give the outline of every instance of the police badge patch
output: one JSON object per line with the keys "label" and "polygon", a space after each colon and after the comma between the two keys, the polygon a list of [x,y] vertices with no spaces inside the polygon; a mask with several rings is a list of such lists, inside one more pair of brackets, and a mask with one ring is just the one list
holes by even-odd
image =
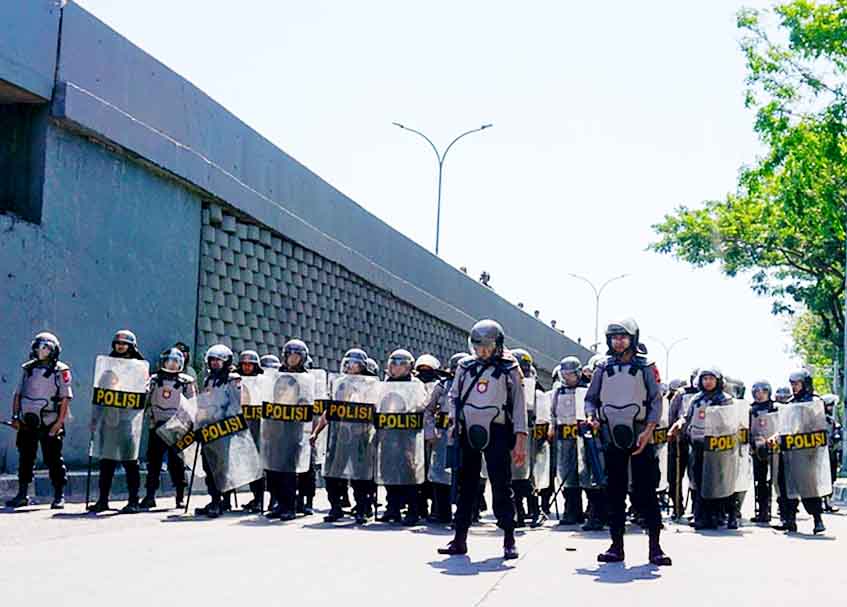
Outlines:
{"label": "police badge patch", "polygon": [[476,388],[479,393],[482,394],[486,393],[488,389],[488,383],[489,383],[487,379],[483,379],[478,381],[477,388]]}

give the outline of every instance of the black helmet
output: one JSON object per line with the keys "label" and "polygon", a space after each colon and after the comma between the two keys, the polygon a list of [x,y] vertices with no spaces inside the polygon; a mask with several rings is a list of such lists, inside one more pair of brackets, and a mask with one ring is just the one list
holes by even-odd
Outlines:
{"label": "black helmet", "polygon": [[805,369],[798,369],[790,374],[789,381],[792,384],[796,382],[803,382],[803,391],[807,393],[812,393],[813,389],[813,379],[811,373]]}
{"label": "black helmet", "polygon": [[751,392],[754,398],[756,393],[762,391],[766,391],[769,399],[771,399],[773,394],[772,385],[766,380],[758,380],[753,383]]}
{"label": "black helmet", "polygon": [[387,367],[390,374],[390,366],[403,366],[405,369],[404,375],[410,373],[413,369],[415,360],[412,354],[408,350],[402,349],[397,349],[390,354],[387,363]]}
{"label": "black helmet", "polygon": [[273,354],[266,354],[260,357],[260,364],[263,368],[278,369],[281,365],[279,358]]}
{"label": "black helmet", "polygon": [[263,374],[264,370],[261,366],[261,359],[258,353],[253,350],[245,350],[240,353],[239,358],[238,369],[240,374],[245,375],[242,365],[246,363],[254,365],[254,369],[253,374]]}
{"label": "black helmet", "polygon": [[704,367],[699,371],[697,382],[699,390],[704,391],[702,380],[705,375],[710,375],[716,378],[717,384],[715,391],[723,391],[724,387],[724,376],[720,369],[716,366],[711,366],[709,367]]}
{"label": "black helmet", "polygon": [[375,377],[379,377],[379,366],[375,359],[368,357],[365,364],[364,373]]}
{"label": "black helmet", "polygon": [[457,353],[451,356],[449,360],[448,366],[451,373],[455,373],[461,361],[466,358],[470,358],[470,354],[463,352]]}
{"label": "black helmet", "polygon": [[669,384],[669,391],[675,392],[684,387],[685,383],[684,380],[678,379],[672,379]]}
{"label": "black helmet", "polygon": [[619,321],[614,321],[608,324],[605,334],[609,352],[612,352],[611,339],[613,335],[628,335],[631,339],[629,349],[634,352],[638,352],[639,337],[640,333],[639,328],[635,320],[630,318]]}
{"label": "black helmet", "polygon": [[[177,347],[172,347],[166,349],[161,352],[159,357],[158,368],[160,372],[168,374],[175,374],[180,372],[183,370],[185,363],[185,359],[183,354]],[[176,364],[176,368],[174,369],[168,368],[168,362],[172,362]]]}
{"label": "black helmet", "polygon": [[215,344],[208,349],[206,353],[205,360],[208,367],[209,363],[212,359],[218,359],[224,362],[223,368],[228,369],[231,367],[233,359],[233,353],[230,348],[223,344]]}
{"label": "black helmet", "polygon": [[468,340],[468,344],[471,351],[476,355],[476,349],[481,346],[495,346],[494,356],[502,355],[505,337],[504,331],[502,327],[498,322],[489,319],[485,319],[479,321],[472,326]]}
{"label": "black helmet", "polygon": [[124,343],[132,347],[138,348],[137,347],[138,344],[136,335],[131,331],[127,329],[121,329],[116,332],[113,337],[112,343],[113,347],[117,343]]}
{"label": "black helmet", "polygon": [[582,364],[577,356],[567,356],[562,359],[559,364],[559,371],[560,375],[567,373],[571,373],[579,375],[582,369]]}
{"label": "black helmet", "polygon": [[284,358],[291,354],[299,354],[302,358],[304,364],[309,356],[309,351],[307,345],[302,340],[296,339],[291,339],[284,344],[282,353]]}
{"label": "black helmet", "polygon": [[517,348],[510,351],[519,364],[521,370],[525,377],[531,377],[533,374],[533,366],[534,362],[530,353],[526,350],[522,348]]}
{"label": "black helmet", "polygon": [[44,344],[50,348],[50,353],[49,360],[53,362],[57,361],[61,352],[61,345],[58,337],[51,333],[47,332],[39,332],[33,339],[31,343],[31,359],[38,359],[37,349]]}
{"label": "black helmet", "polygon": [[791,397],[792,393],[791,388],[787,386],[782,386],[777,389],[774,396],[774,400],[781,403],[785,403],[789,401]]}
{"label": "black helmet", "polygon": [[367,369],[367,363],[368,355],[363,349],[357,348],[352,348],[347,351],[341,361],[341,369],[342,373],[347,373],[350,365],[358,363],[363,371]]}

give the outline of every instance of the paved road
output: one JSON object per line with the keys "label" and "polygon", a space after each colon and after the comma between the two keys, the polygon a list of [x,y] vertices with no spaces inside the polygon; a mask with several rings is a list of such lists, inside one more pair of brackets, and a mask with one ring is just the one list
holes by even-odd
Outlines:
{"label": "paved road", "polygon": [[[363,528],[324,525],[319,516],[299,519],[291,524],[269,523],[255,516],[230,515],[216,520],[198,520],[165,510],[134,515],[84,515],[78,503],[57,514],[40,505],[19,513],[0,512],[0,585],[5,605],[100,605],[121,606],[174,604],[233,605],[242,600],[268,607],[293,599],[298,606],[337,604],[370,605],[438,605],[483,606],[555,604],[586,601],[595,604],[655,605],[687,596],[686,606],[838,604],[847,595],[843,572],[847,559],[843,538],[847,538],[847,516],[827,515],[828,534],[813,538],[810,519],[800,519],[801,534],[789,537],[766,528],[747,526],[736,532],[695,533],[688,528],[669,523],[662,544],[675,561],[674,567],[659,569],[646,564],[647,537],[635,530],[626,536],[627,564],[598,566],[594,557],[609,544],[606,533],[583,533],[552,526],[526,532],[519,538],[520,560],[505,563],[500,559],[501,537],[492,523],[473,529],[468,557],[441,558],[435,550],[451,536],[445,528],[406,529],[373,523]],[[161,500],[160,505],[172,505],[172,500]]]}

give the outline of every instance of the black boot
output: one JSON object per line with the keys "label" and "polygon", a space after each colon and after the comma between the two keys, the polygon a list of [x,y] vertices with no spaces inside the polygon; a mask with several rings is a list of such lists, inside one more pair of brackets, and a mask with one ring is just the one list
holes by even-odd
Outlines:
{"label": "black boot", "polygon": [[146,494],[144,499],[140,502],[139,507],[143,510],[148,510],[156,507],[155,495],[151,492],[149,490]]}
{"label": "black boot", "polygon": [[776,530],[783,531],[791,533],[797,533],[797,527],[796,520],[795,516],[786,513],[785,517],[781,524],[773,527]]}
{"label": "black boot", "polygon": [[511,560],[519,558],[519,554],[516,545],[514,530],[504,530],[504,542],[503,546],[504,552],[503,556],[504,560]]}
{"label": "black boot", "polygon": [[660,530],[658,527],[649,530],[649,562],[654,565],[659,566],[671,566],[672,564],[671,558],[664,553],[659,542]]}
{"label": "black boot", "polygon": [[57,510],[64,509],[65,505],[64,490],[64,486],[58,486],[54,488],[54,498],[51,504],[51,509]]}
{"label": "black boot", "polygon": [[6,507],[11,508],[15,508],[24,507],[31,504],[31,501],[27,494],[28,488],[28,484],[20,483],[17,495],[5,503]]}
{"label": "black boot", "polygon": [[736,530],[739,528],[739,524],[737,514],[734,508],[729,511],[728,515],[727,524],[727,530]]}
{"label": "black boot", "polygon": [[625,558],[623,537],[624,533],[623,529],[614,529],[610,531],[612,543],[609,549],[603,553],[599,554],[597,557],[598,562],[605,563],[623,562]]}
{"label": "black boot", "polygon": [[313,496],[307,496],[305,502],[303,509],[303,515],[309,516],[314,514],[313,503]]}
{"label": "black boot", "polygon": [[537,528],[543,525],[546,518],[541,509],[539,503],[539,497],[536,495],[532,495],[529,499],[529,511],[530,519],[529,526],[532,528]]}
{"label": "black boot", "polygon": [[814,525],[813,532],[815,535],[826,532],[826,528],[823,522],[821,513],[813,515],[814,519]]}
{"label": "black boot", "polygon": [[130,496],[126,505],[120,511],[121,514],[132,514],[139,513],[141,510],[137,496]]}
{"label": "black boot", "polygon": [[823,508],[825,512],[830,513],[836,513],[840,510],[837,506],[832,505],[830,496],[823,498]]}
{"label": "black boot", "polygon": [[526,513],[523,502],[523,498],[515,498],[515,513],[516,511],[515,526],[517,528],[524,528],[526,525]]}
{"label": "black boot", "polygon": [[299,514],[305,514],[305,501],[303,495],[298,495],[296,505],[295,512]]}
{"label": "black boot", "polygon": [[332,505],[330,510],[328,514],[324,516],[324,522],[335,522],[343,518],[345,514],[340,505]]}
{"label": "black boot", "polygon": [[453,539],[446,547],[438,549],[438,554],[447,555],[463,555],[467,554],[467,531],[459,531],[457,528]]}
{"label": "black boot", "polygon": [[88,507],[88,511],[92,513],[101,513],[110,510],[110,506],[108,501],[101,496],[96,502]]}
{"label": "black boot", "polygon": [[175,506],[178,510],[184,508],[184,494],[185,488],[181,485],[176,487],[175,492]]}

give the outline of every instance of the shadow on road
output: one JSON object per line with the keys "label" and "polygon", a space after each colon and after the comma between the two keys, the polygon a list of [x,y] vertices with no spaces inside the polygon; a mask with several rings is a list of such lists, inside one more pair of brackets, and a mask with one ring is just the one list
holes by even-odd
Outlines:
{"label": "shadow on road", "polygon": [[432,561],[428,563],[430,567],[441,570],[441,574],[456,576],[471,576],[478,575],[482,573],[497,573],[507,572],[515,567],[506,565],[502,557],[493,557],[480,561],[474,562],[466,555],[458,555],[456,556],[450,556],[441,561]]}
{"label": "shadow on road", "polygon": [[660,567],[650,564],[646,564],[628,568],[622,563],[616,564],[598,565],[595,569],[578,568],[574,571],[579,575],[584,575],[594,577],[596,582],[610,584],[622,584],[645,580],[655,580],[662,579],[658,572]]}

